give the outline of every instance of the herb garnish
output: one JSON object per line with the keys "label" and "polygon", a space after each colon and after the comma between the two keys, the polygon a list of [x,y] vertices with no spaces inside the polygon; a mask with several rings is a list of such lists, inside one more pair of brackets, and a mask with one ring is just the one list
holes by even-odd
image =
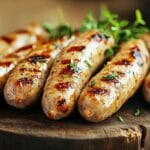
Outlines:
{"label": "herb garnish", "polygon": [[90,84],[91,87],[95,86],[96,83],[95,80],[92,80]]}
{"label": "herb garnish", "polygon": [[141,112],[139,108],[137,108],[134,113],[134,116],[140,116]]}
{"label": "herb garnish", "polygon": [[113,73],[103,76],[104,79],[111,80],[115,79],[119,76],[118,75],[117,73]]}
{"label": "herb garnish", "polygon": [[91,64],[86,60],[84,60],[84,63],[89,67],[87,68],[91,68]]}
{"label": "herb garnish", "polygon": [[124,121],[123,117],[119,115],[120,116],[117,116],[118,121],[123,122],[124,122]]}
{"label": "herb garnish", "polygon": [[79,70],[79,69],[76,62],[71,59],[70,65],[70,69],[75,72],[78,72]]}
{"label": "herb garnish", "polygon": [[43,24],[44,29],[48,32],[48,34],[49,38],[53,38],[53,39],[65,36],[66,35],[70,37],[73,33],[73,31],[71,27],[71,26],[65,24],[63,25],[57,26],[59,27],[52,28],[49,23],[48,24],[47,22]]}
{"label": "herb garnish", "polygon": [[129,21],[127,20],[120,20],[118,14],[113,13],[103,6],[101,9],[98,21],[96,21],[91,12],[89,12],[83,21],[80,31],[86,31],[90,29],[97,29],[101,32],[108,36],[112,36],[115,40],[115,46],[112,48],[107,50],[105,54],[109,57],[112,57],[119,48],[119,44],[124,41],[127,41],[133,38],[138,38],[142,34],[149,32],[149,28],[145,26],[147,25],[143,19],[142,14],[138,8],[135,12],[135,20],[133,24],[129,24]]}

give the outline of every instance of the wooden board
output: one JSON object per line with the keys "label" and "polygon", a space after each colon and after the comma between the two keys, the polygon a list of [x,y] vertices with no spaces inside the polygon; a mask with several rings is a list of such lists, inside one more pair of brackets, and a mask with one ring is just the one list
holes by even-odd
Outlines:
{"label": "wooden board", "polygon": [[[83,120],[79,115],[77,111],[68,118],[60,121],[51,121],[46,118],[42,112],[40,106],[24,111],[22,111],[11,108],[5,104],[1,104],[0,111],[0,150],[26,150],[31,149],[42,150],[49,150],[53,149],[62,150],[77,150],[75,149],[82,150],[95,150],[99,149],[104,150],[134,150],[141,149],[150,150],[150,105],[144,102],[140,91],[122,107],[121,110],[114,115],[110,118],[100,123],[90,123]],[[140,108],[142,113],[139,117],[135,117],[133,114],[136,108]],[[124,119],[124,123],[117,121],[117,115],[121,115]],[[3,101],[3,99],[0,100]]]}

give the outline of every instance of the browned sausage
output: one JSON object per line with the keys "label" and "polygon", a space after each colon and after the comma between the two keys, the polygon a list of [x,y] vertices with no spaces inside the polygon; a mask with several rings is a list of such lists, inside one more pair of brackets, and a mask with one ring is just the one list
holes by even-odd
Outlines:
{"label": "browned sausage", "polygon": [[143,41],[138,39],[136,40],[132,40],[122,45],[120,50],[112,60],[106,64],[106,65],[99,73],[94,76],[83,90],[80,96],[78,103],[78,109],[80,113],[83,118],[89,121],[95,122],[99,122],[107,118],[113,114],[120,109],[121,106],[133,95],[140,85],[144,78],[148,70],[150,60],[148,51]]}
{"label": "browned sausage", "polygon": [[60,55],[56,59],[52,68],[49,76],[46,83],[45,87],[42,101],[42,105],[44,112],[49,119],[60,119],[66,117],[71,114],[77,102],[77,99],[81,91],[85,84],[89,79],[98,67],[105,59],[105,52],[106,50],[114,45],[114,41],[112,37],[107,37],[103,34],[95,30],[91,30],[82,34],[74,41],[65,48]]}
{"label": "browned sausage", "polygon": [[17,108],[25,108],[32,105],[33,103],[37,102],[38,99],[41,93],[50,68],[52,65],[54,59],[64,46],[69,42],[74,39],[74,35],[71,39],[66,38],[68,37],[61,38],[54,40],[49,41],[36,47],[22,62],[17,65],[9,76],[4,89],[4,96],[8,104]]}

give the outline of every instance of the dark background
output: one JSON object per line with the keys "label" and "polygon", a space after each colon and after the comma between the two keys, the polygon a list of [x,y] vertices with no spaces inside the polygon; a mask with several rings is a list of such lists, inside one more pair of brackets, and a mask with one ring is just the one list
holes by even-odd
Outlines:
{"label": "dark background", "polygon": [[[101,4],[106,4],[111,10],[116,12],[120,14],[122,18],[126,18],[132,20],[134,16],[134,10],[137,8],[141,9],[143,13],[145,19],[148,23],[150,26],[150,0],[0,0],[0,34],[6,33],[21,27],[32,22],[40,22],[47,21],[47,20],[51,22],[51,24],[55,25],[61,22],[64,14],[64,17],[69,23],[75,27],[79,27],[81,19],[85,16],[86,13],[90,8],[94,13],[96,17],[99,13],[99,8]],[[63,11],[63,16],[62,14]]]}

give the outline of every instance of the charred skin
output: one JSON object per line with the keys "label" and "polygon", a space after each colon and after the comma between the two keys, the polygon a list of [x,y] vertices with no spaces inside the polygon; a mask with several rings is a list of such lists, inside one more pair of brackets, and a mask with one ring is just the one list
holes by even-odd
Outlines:
{"label": "charred skin", "polygon": [[17,65],[17,63],[23,59],[28,53],[38,45],[36,44],[30,44],[32,45],[25,46],[19,49],[14,52],[4,56],[1,58],[0,59],[0,95],[3,91],[3,89],[9,74],[13,68]]}
{"label": "charred skin", "polygon": [[[78,109],[82,117],[86,120],[93,122],[99,122],[109,117],[120,109],[121,106],[133,95],[140,85],[144,78],[148,70],[149,66],[149,54],[144,42],[142,40],[136,39],[138,40],[133,40],[126,43],[122,45],[120,50],[114,57],[111,61],[107,63],[105,67],[95,76],[92,78],[83,90],[80,96],[78,103]],[[92,82],[96,83],[92,86],[91,84]],[[113,78],[112,76],[113,73]]]}
{"label": "charred skin", "polygon": [[24,109],[31,105],[37,101],[40,95],[51,66],[53,61],[57,54],[61,51],[62,47],[66,45],[71,39],[65,38],[60,38],[62,39],[52,40],[38,46],[33,50],[31,52],[22,62],[17,65],[9,76],[4,89],[4,96],[7,103],[12,106],[17,108]]}
{"label": "charred skin", "polygon": [[11,53],[15,51],[15,50],[27,45],[32,44],[40,40],[40,41],[45,39],[47,35],[46,34],[46,33],[42,27],[38,25],[34,24],[31,25],[23,29],[18,30],[14,32],[4,35],[0,37],[0,56],[3,55],[8,55],[6,54]]}
{"label": "charred skin", "polygon": [[106,49],[111,47],[114,43],[114,41],[110,36],[109,38],[95,30],[91,30],[82,34],[74,41],[65,48],[56,59],[53,66],[52,67],[50,74],[46,82],[46,83],[42,100],[42,104],[43,110],[46,115],[49,119],[53,119],[57,120],[69,116],[74,109],[74,108],[81,90],[92,75],[98,67],[105,59],[105,54],[104,54]]}

